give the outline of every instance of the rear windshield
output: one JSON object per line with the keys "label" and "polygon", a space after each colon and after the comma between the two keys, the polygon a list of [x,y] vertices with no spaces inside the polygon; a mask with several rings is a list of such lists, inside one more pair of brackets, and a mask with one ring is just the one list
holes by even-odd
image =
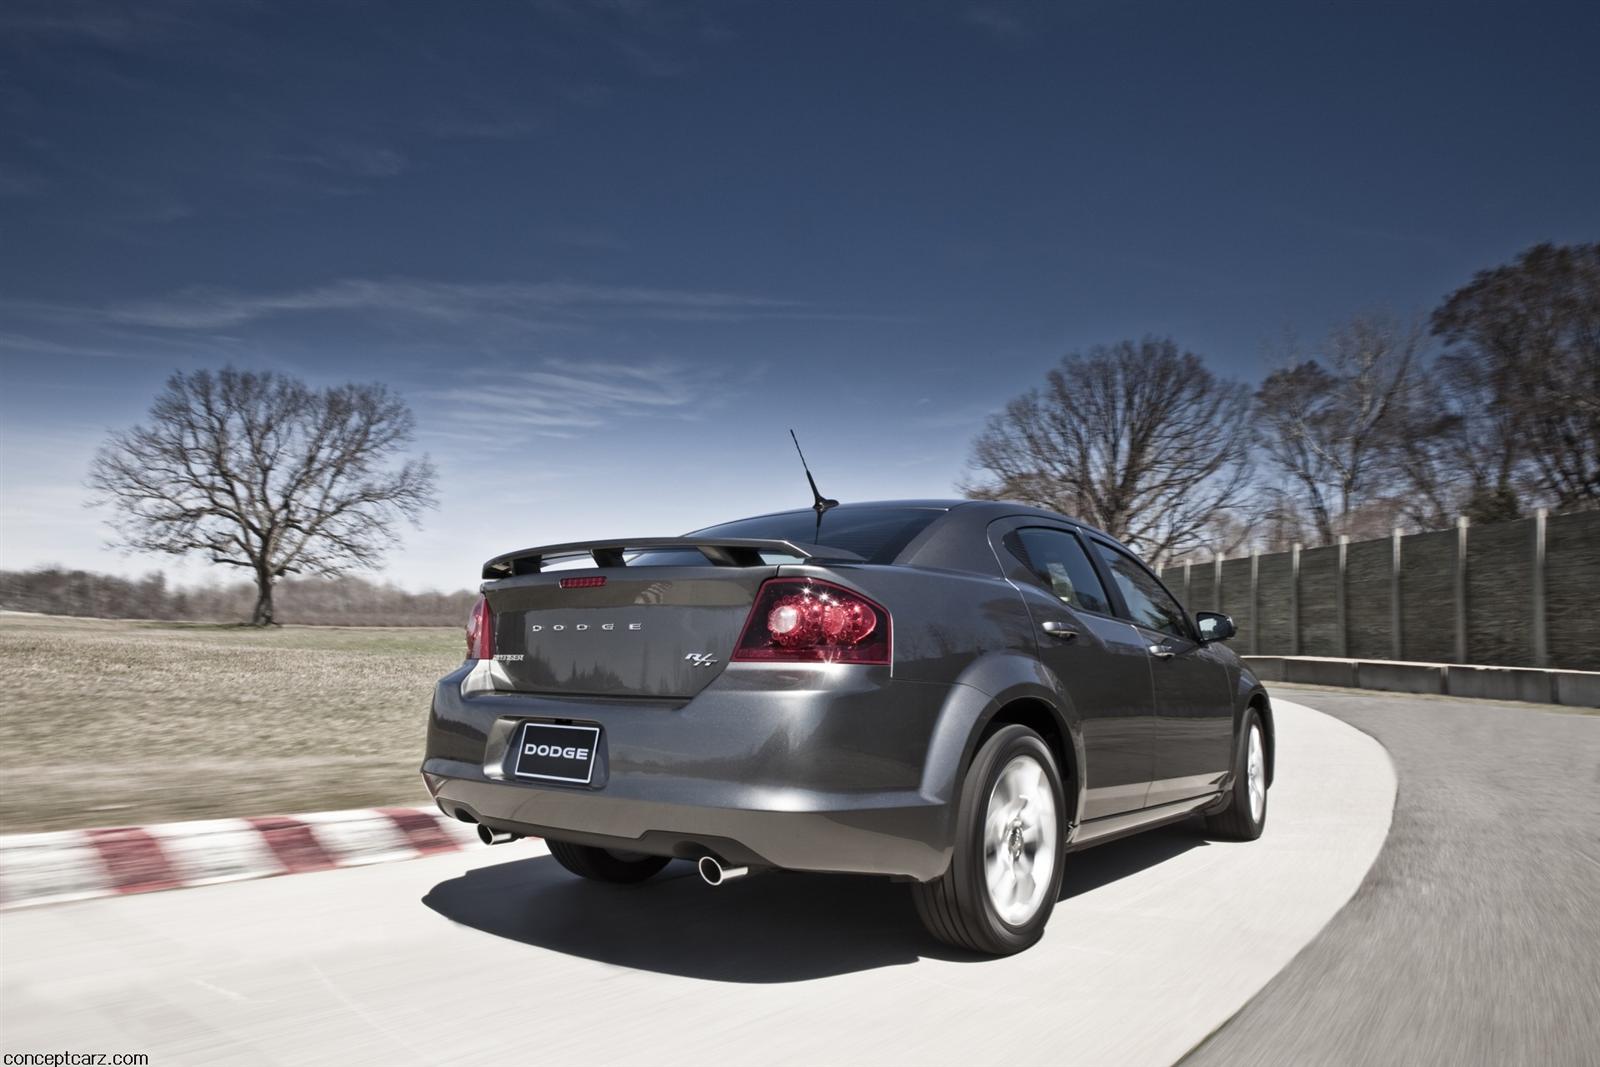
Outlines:
{"label": "rear windshield", "polygon": [[[767,538],[822,545],[855,553],[870,563],[890,563],[918,534],[945,511],[934,507],[849,507],[824,512],[819,526],[815,512],[808,510],[744,519],[696,530],[685,536],[709,535],[718,537]],[[704,563],[704,557],[696,550],[649,550],[629,559],[629,565],[692,565]],[[764,560],[774,565],[792,561],[794,557],[780,553],[762,553]]]}
{"label": "rear windshield", "polygon": [[740,520],[694,531],[693,535],[781,539],[841,549],[858,554],[871,563],[890,563],[922,530],[945,512],[941,509],[912,507],[838,508],[824,513],[819,524],[815,511],[792,512]]}

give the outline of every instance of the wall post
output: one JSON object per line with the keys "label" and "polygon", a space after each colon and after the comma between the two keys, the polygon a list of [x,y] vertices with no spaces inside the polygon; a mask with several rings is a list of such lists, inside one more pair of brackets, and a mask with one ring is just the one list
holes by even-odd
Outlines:
{"label": "wall post", "polygon": [[1191,594],[1191,563],[1187,558],[1183,565],[1183,601],[1186,609],[1193,611],[1193,602]]}
{"label": "wall post", "polygon": [[1403,535],[1399,526],[1392,529],[1391,546],[1390,599],[1391,656],[1392,660],[1404,660],[1401,588],[1402,560],[1402,545]]}
{"label": "wall post", "polygon": [[1546,594],[1546,555],[1548,510],[1542,507],[1536,510],[1534,521],[1534,538],[1530,587],[1532,596],[1531,613],[1531,637],[1533,662],[1535,666],[1545,667],[1549,666]]}
{"label": "wall post", "polygon": [[1291,545],[1290,560],[1291,566],[1290,599],[1290,655],[1300,655],[1300,633],[1299,629],[1300,611],[1300,564],[1301,544],[1296,542]]}
{"label": "wall post", "polygon": [[1467,516],[1459,516],[1456,523],[1457,537],[1454,577],[1455,639],[1455,663],[1467,663],[1467,596],[1466,581],[1467,563],[1466,559],[1469,522]]}
{"label": "wall post", "polygon": [[1342,533],[1339,538],[1337,556],[1337,577],[1335,610],[1337,626],[1337,657],[1347,658],[1349,653],[1347,614],[1347,596],[1346,583],[1349,536]]}
{"label": "wall post", "polygon": [[1219,554],[1214,557],[1213,580],[1213,610],[1220,612],[1224,610],[1222,596],[1222,575],[1223,555]]}
{"label": "wall post", "polygon": [[1250,559],[1250,615],[1252,627],[1250,646],[1252,655],[1260,653],[1260,635],[1262,627],[1259,602],[1258,587],[1260,550],[1252,549]]}

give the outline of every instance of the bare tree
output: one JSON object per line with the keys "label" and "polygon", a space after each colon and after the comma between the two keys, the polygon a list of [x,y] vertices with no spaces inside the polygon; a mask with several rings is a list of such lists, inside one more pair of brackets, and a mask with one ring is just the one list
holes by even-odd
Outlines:
{"label": "bare tree", "polygon": [[1438,358],[1427,374],[1416,375],[1408,390],[1393,448],[1400,475],[1402,495],[1400,513],[1422,529],[1443,529],[1462,514],[1479,523],[1513,520],[1521,513],[1521,499],[1530,490],[1529,465],[1510,410],[1496,400],[1494,386],[1476,361],[1449,353]]}
{"label": "bare tree", "polygon": [[[1444,340],[1454,365],[1453,376],[1471,386],[1479,406],[1490,405],[1504,425],[1500,443],[1525,459],[1537,473],[1535,492],[1563,509],[1600,507],[1600,243],[1596,244],[1560,247],[1542,243],[1522,253],[1514,263],[1478,273],[1470,283],[1451,295],[1432,317],[1433,332]],[[1498,488],[1505,490],[1511,483],[1510,473],[1499,478]]]}
{"label": "bare tree", "polygon": [[1307,514],[1321,543],[1331,543],[1344,529],[1353,510],[1384,487],[1385,477],[1392,472],[1397,427],[1423,336],[1419,326],[1404,326],[1385,314],[1358,316],[1331,333],[1315,357],[1269,374],[1256,393],[1256,431],[1267,456],[1287,476],[1296,505]]}
{"label": "bare tree", "polygon": [[414,420],[406,405],[381,384],[350,384],[316,391],[287,376],[226,370],[174,374],[150,408],[149,423],[110,435],[92,463],[88,483],[114,511],[112,522],[120,544],[130,549],[179,555],[197,552],[214,563],[246,568],[253,573],[257,592],[252,624],[273,623],[273,585],[285,573],[335,574],[376,564],[395,539],[395,525],[402,517],[415,525],[424,510],[434,506],[435,471],[428,459],[398,461],[413,435]]}
{"label": "bare tree", "polygon": [[1048,373],[1045,385],[1012,400],[975,440],[971,467],[986,479],[961,487],[971,497],[1018,500],[1081,518],[1120,538],[1158,564],[1204,543],[1217,515],[1241,503],[1249,492],[1248,443],[1249,396],[1243,385],[1215,377],[1195,354],[1180,351],[1172,340],[1146,339],[1069,355]]}

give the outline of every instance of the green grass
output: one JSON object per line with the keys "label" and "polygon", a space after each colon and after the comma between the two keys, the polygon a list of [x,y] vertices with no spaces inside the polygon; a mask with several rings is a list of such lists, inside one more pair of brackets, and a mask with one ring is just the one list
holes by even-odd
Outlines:
{"label": "green grass", "polygon": [[427,802],[418,775],[432,684],[462,662],[463,638],[457,628],[285,627],[262,630],[232,626],[2,615],[0,624],[0,833]]}

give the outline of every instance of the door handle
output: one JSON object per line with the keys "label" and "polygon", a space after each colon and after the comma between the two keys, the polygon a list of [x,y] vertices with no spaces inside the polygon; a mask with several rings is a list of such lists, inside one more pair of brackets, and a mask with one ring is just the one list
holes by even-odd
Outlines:
{"label": "door handle", "polygon": [[1173,658],[1175,654],[1174,650],[1162,644],[1151,644],[1148,648],[1149,653],[1156,658],[1165,659],[1169,659]]}
{"label": "door handle", "polygon": [[1045,633],[1062,640],[1072,640],[1078,636],[1078,632],[1065,623],[1057,620],[1048,620],[1041,623],[1041,628]]}

